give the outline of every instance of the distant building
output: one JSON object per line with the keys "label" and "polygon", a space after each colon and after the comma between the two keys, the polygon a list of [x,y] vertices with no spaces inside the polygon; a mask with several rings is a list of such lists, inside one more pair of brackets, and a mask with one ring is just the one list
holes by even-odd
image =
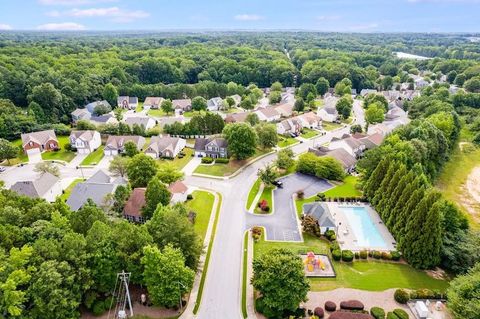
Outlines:
{"label": "distant building", "polygon": [[148,130],[156,126],[156,121],[153,119],[147,116],[131,116],[125,119],[125,124],[132,128],[135,124],[139,126],[139,127],[143,127],[144,130]]}
{"label": "distant building", "polygon": [[92,102],[86,105],[85,108],[90,114],[93,114],[96,107],[102,105],[110,109],[111,109],[111,106],[108,101],[104,100],[100,100],[102,101],[98,101]]}
{"label": "distant building", "polygon": [[76,149],[79,154],[87,154],[92,152],[99,148],[101,144],[101,137],[99,132],[95,131],[88,130],[86,131],[72,131],[69,138],[70,143],[72,147]]}
{"label": "distant building", "polygon": [[229,114],[225,117],[225,122],[228,123],[234,123],[245,122],[247,117],[251,112],[243,112],[239,113],[235,113]]}
{"label": "distant building", "polygon": [[109,113],[107,114],[106,114],[98,116],[91,116],[90,119],[90,123],[94,124],[96,126],[104,125],[109,124],[117,124],[118,122],[114,115],[113,115]]}
{"label": "distant building", "polygon": [[165,100],[161,97],[147,97],[144,102],[143,107],[145,109],[158,109],[160,108],[162,103]]}
{"label": "distant building", "polygon": [[220,110],[224,108],[224,104],[223,100],[219,97],[215,97],[213,98],[208,100],[207,103],[207,110],[212,111],[216,111]]}
{"label": "distant building", "polygon": [[119,96],[117,99],[117,106],[126,109],[136,109],[138,105],[138,97],[123,96]]}
{"label": "distant building", "polygon": [[184,112],[193,110],[192,109],[192,103],[191,99],[174,99],[176,100],[172,100],[172,103],[174,110]]}
{"label": "distant building", "polygon": [[47,172],[42,174],[35,180],[17,181],[10,189],[22,195],[27,196],[31,198],[42,198],[49,202],[54,202],[58,196],[62,194],[62,187],[59,178]]}
{"label": "distant building", "polygon": [[72,119],[73,122],[76,123],[81,120],[90,120],[92,113],[91,113],[85,108],[77,108],[71,113]]}
{"label": "distant building", "polygon": [[334,137],[331,141],[329,145],[330,150],[331,149],[343,149],[347,151],[348,153],[356,158],[358,158],[362,155],[366,148],[365,144],[361,141],[347,134],[345,134],[341,139]]}
{"label": "distant building", "polygon": [[195,145],[194,147],[195,151],[195,155],[201,157],[224,158],[228,158],[228,149],[227,151],[228,145],[226,139],[222,138],[197,138],[195,141]]}
{"label": "distant building", "polygon": [[265,107],[267,108],[262,108],[257,110],[254,112],[258,117],[260,121],[272,122],[280,119],[281,115],[274,107]]}

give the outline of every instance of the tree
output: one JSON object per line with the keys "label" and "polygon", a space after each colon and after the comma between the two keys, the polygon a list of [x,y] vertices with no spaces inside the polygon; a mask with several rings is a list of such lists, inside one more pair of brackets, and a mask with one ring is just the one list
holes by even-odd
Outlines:
{"label": "tree", "polygon": [[151,299],[154,304],[171,308],[176,305],[182,296],[191,290],[195,276],[195,272],[191,269],[185,266],[185,259],[180,250],[168,244],[161,252],[156,246],[149,245],[143,248],[143,255],[141,262],[144,266],[143,276]]}
{"label": "tree", "polygon": [[348,78],[345,78],[343,79],[335,85],[335,94],[341,96],[347,95],[349,96],[351,95],[352,83]]}
{"label": "tree", "polygon": [[161,108],[168,116],[168,114],[173,112],[174,110],[172,101],[170,99],[166,99],[162,101]]}
{"label": "tree", "polygon": [[294,154],[292,150],[289,148],[288,148],[280,150],[277,154],[277,159],[275,163],[277,167],[283,169],[287,169],[291,167],[295,162],[293,158],[294,158]]}
{"label": "tree", "polygon": [[280,102],[281,100],[281,92],[279,91],[271,91],[269,95],[269,103],[271,104],[275,104]]}
{"label": "tree", "polygon": [[160,179],[159,180],[168,185],[183,178],[184,174],[172,163],[167,162],[160,165],[159,165],[156,176]]}
{"label": "tree", "polygon": [[139,153],[139,151],[136,144],[132,141],[127,141],[124,146],[124,152],[127,157],[133,157]]}
{"label": "tree", "polygon": [[308,100],[308,95],[311,93],[315,98],[317,95],[317,91],[315,85],[314,85],[311,83],[304,83],[300,85],[298,92],[298,96],[302,98],[304,100]]}
{"label": "tree", "polygon": [[234,104],[236,103],[234,99],[230,96],[225,99],[227,100],[225,100],[228,106],[228,108],[230,108],[236,105]]}
{"label": "tree", "polygon": [[115,176],[125,177],[130,158],[126,157],[119,156],[115,156],[110,162],[109,167],[109,171]]}
{"label": "tree", "polygon": [[355,124],[350,127],[350,133],[353,134],[358,133],[362,133],[363,131],[362,126],[359,124]]}
{"label": "tree", "polygon": [[[124,109],[119,107],[118,107],[113,110],[114,114],[115,117],[118,122],[122,121],[123,117],[123,115]],[[78,127],[78,124],[77,125]]]}
{"label": "tree", "polygon": [[277,81],[273,83],[272,84],[270,88],[271,91],[275,91],[280,92],[283,90],[283,85],[279,82]]}
{"label": "tree", "polygon": [[104,88],[103,93],[102,95],[105,100],[113,106],[117,105],[118,92],[115,86],[111,83],[107,83]]}
{"label": "tree", "polygon": [[9,165],[10,163],[10,159],[16,158],[19,152],[19,148],[14,145],[10,142],[4,139],[0,139],[0,161],[8,160],[7,161]]}
{"label": "tree", "polygon": [[93,113],[98,116],[111,112],[112,109],[111,108],[109,105],[103,103],[99,103],[99,104],[95,106],[94,111]]}
{"label": "tree", "polygon": [[386,98],[381,94],[369,94],[365,97],[364,101],[364,105],[365,109],[369,109],[367,108],[372,104],[377,103],[377,105],[380,105],[386,111],[384,112],[388,111],[388,102]]}
{"label": "tree", "polygon": [[[261,299],[265,309],[269,317],[283,317],[283,314],[286,310],[291,312],[297,309],[300,303],[307,301],[307,294],[310,287],[304,273],[304,266],[300,257],[292,252],[285,249],[272,249],[264,254],[259,258],[255,259],[253,263],[253,274],[252,283],[254,287],[261,295]],[[270,312],[273,316],[269,316]]]}
{"label": "tree", "polygon": [[340,162],[334,158],[327,156],[322,157],[318,157],[315,168],[315,175],[320,178],[325,178],[323,179],[342,181],[345,176],[345,172]]}
{"label": "tree", "polygon": [[58,177],[60,176],[60,172],[58,166],[51,162],[40,162],[35,165],[34,171],[42,174],[45,173],[49,173],[53,175]]}
{"label": "tree", "polygon": [[265,186],[271,185],[276,180],[278,176],[274,169],[272,165],[266,165],[263,169],[259,169],[257,173],[257,174]]}
{"label": "tree", "polygon": [[132,188],[142,187],[146,187],[148,183],[157,173],[157,163],[154,159],[144,153],[140,153],[132,157],[127,166],[127,175],[130,182]]}
{"label": "tree", "polygon": [[169,244],[176,248],[180,249],[185,258],[186,264],[189,268],[195,270],[197,266],[199,257],[202,252],[202,241],[195,231],[194,226],[190,221],[187,215],[187,211],[183,205],[169,206],[161,206],[159,205],[154,213],[152,218],[146,223],[146,227],[153,238],[153,242],[160,248],[163,248]]}
{"label": "tree", "polygon": [[157,207],[160,204],[164,206],[168,205],[170,201],[171,195],[169,191],[165,185],[158,176],[156,176],[150,180],[147,186],[145,194],[145,206],[143,207],[142,214],[146,218],[151,218]]}
{"label": "tree", "polygon": [[243,97],[240,103],[240,107],[244,109],[249,110],[254,108],[254,104],[250,98],[249,96],[245,96],[247,97]]}
{"label": "tree", "polygon": [[342,117],[343,119],[347,119],[350,117],[353,105],[353,102],[350,96],[346,95],[341,98],[337,101],[336,108],[338,112]]}
{"label": "tree", "polygon": [[76,128],[79,130],[95,130],[96,128],[96,126],[92,123],[86,120],[81,120],[76,123]]}
{"label": "tree", "polygon": [[470,269],[466,275],[459,276],[453,280],[451,282],[447,291],[448,301],[448,308],[452,311],[455,318],[468,319],[477,319],[480,312],[480,303],[477,301],[480,300],[480,263],[478,263],[471,269]]}
{"label": "tree", "polygon": [[298,112],[302,112],[303,111],[305,107],[305,103],[303,99],[304,98],[300,98],[296,99],[296,100],[294,104],[294,110]]}
{"label": "tree", "polygon": [[59,114],[62,106],[62,95],[60,91],[51,83],[43,83],[32,88],[32,93],[28,97],[31,103],[36,103],[40,108],[40,112],[44,111],[45,116],[44,120],[48,120],[53,122],[57,122],[60,120],[57,114]]}
{"label": "tree", "polygon": [[255,130],[257,134],[258,140],[260,146],[265,149],[267,148],[271,148],[276,146],[278,141],[278,137],[276,127],[274,124],[270,124],[263,122],[261,123],[260,123],[255,126]]}
{"label": "tree", "polygon": [[466,81],[465,82],[463,86],[467,91],[475,93],[480,93],[480,76],[476,76],[478,77],[474,77]]}
{"label": "tree", "polygon": [[86,203],[74,214],[72,214],[70,218],[70,222],[72,229],[76,232],[81,234],[86,235],[89,230],[95,221],[106,222],[107,220],[106,216],[103,210],[98,207],[91,199],[88,199]]}
{"label": "tree", "polygon": [[455,77],[454,84],[458,86],[463,86],[466,80],[466,78],[465,74],[461,73],[459,74]]}
{"label": "tree", "polygon": [[260,123],[260,121],[258,115],[255,113],[252,112],[247,114],[245,121],[251,125],[252,126],[254,126]]}
{"label": "tree", "polygon": [[[135,122],[132,126],[132,134],[134,135],[141,136],[145,136],[146,134],[145,128],[144,125],[140,125],[136,123]],[[130,143],[132,141],[130,141],[126,143]],[[130,149],[133,150],[133,149],[134,148]]]}
{"label": "tree", "polygon": [[113,208],[112,206],[113,211],[119,214],[122,213],[126,202],[131,194],[131,190],[129,186],[127,185],[119,185],[115,190],[113,197]]}
{"label": "tree", "polygon": [[322,96],[326,93],[327,93],[330,86],[329,81],[323,77],[320,77],[317,81],[315,85],[317,93],[321,96]]}
{"label": "tree", "polygon": [[314,153],[308,152],[307,153],[301,154],[298,159],[296,167],[296,171],[302,173],[311,175],[315,175],[316,170],[316,166],[318,158]]}
{"label": "tree", "polygon": [[374,103],[369,105],[367,110],[365,112],[365,118],[367,122],[367,123],[372,124],[379,123],[383,122],[385,117],[384,112],[384,108],[377,102]]}
{"label": "tree", "polygon": [[225,126],[223,133],[228,143],[228,147],[229,153],[239,160],[245,159],[255,154],[257,143],[257,136],[254,129],[250,125],[246,123],[233,123]]}
{"label": "tree", "polygon": [[198,96],[192,99],[192,109],[196,111],[200,111],[208,109],[207,108],[207,102],[204,97]]}

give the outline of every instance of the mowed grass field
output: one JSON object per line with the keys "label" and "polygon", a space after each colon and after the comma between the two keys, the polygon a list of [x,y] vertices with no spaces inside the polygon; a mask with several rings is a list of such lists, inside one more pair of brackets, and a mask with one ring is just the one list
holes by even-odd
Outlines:
{"label": "mowed grass field", "polygon": [[65,145],[69,143],[69,136],[57,136],[57,137],[59,144],[60,150],[58,151],[50,151],[41,153],[43,161],[44,160],[52,160],[50,161],[58,160],[62,161],[69,162],[76,156],[76,153],[65,149]]}
{"label": "mowed grass field", "polygon": [[188,208],[196,213],[196,217],[195,221],[194,228],[198,235],[202,237],[202,241],[204,239],[208,226],[214,202],[214,196],[212,193],[204,191],[197,190],[192,193],[193,199],[187,202],[186,204]]}

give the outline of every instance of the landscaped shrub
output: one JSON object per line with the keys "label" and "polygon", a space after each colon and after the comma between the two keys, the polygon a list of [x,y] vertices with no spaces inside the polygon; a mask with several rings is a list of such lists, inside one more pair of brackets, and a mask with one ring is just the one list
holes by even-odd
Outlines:
{"label": "landscaped shrub", "polygon": [[391,260],[392,258],[392,257],[389,252],[382,252],[381,257],[381,259],[386,260]]}
{"label": "landscaped shrub", "polygon": [[370,314],[366,313],[362,313],[347,311],[336,311],[331,314],[330,313],[329,319],[374,319]]}
{"label": "landscaped shrub", "polygon": [[363,310],[364,308],[364,304],[358,300],[349,300],[347,301],[342,301],[340,304],[340,309],[349,310]]}
{"label": "landscaped shrub", "polygon": [[359,259],[360,257],[360,256],[359,252],[355,252],[354,257],[355,255],[355,259]]}
{"label": "landscaped shrub", "polygon": [[375,251],[368,251],[368,257],[371,257],[369,258],[373,257],[373,252]]}
{"label": "landscaped shrub", "polygon": [[192,200],[193,199],[193,195],[192,194],[188,194],[187,196],[187,200]]}
{"label": "landscaped shrub", "polygon": [[409,319],[409,316],[407,312],[402,309],[397,308],[392,312],[400,319]]}
{"label": "landscaped shrub", "polygon": [[376,319],[385,319],[385,312],[383,308],[377,307],[372,307],[370,310],[370,314]]}
{"label": "landscaped shrub", "polygon": [[381,252],[377,251],[374,251],[373,253],[373,257],[376,259],[380,259],[381,257]]}
{"label": "landscaped shrub", "polygon": [[389,254],[391,254],[392,260],[396,261],[400,260],[401,256],[401,254],[397,251],[393,251]]}
{"label": "landscaped shrub", "polygon": [[392,312],[388,312],[387,315],[386,319],[400,319]]}
{"label": "landscaped shrub", "polygon": [[366,250],[362,250],[361,252],[360,250],[360,258],[363,259],[367,259],[368,253]]}
{"label": "landscaped shrub", "polygon": [[331,237],[334,236],[335,236],[335,231],[333,230],[326,230],[324,234],[325,236],[328,240],[332,240]]}
{"label": "landscaped shrub", "polygon": [[262,232],[262,228],[257,226],[256,226],[254,227],[253,227],[251,231],[252,231],[252,238],[256,241],[257,241],[261,238]]}
{"label": "landscaped shrub", "polygon": [[432,290],[428,289],[418,289],[414,292],[416,293],[416,298],[414,299],[431,299],[435,298],[435,294]]}
{"label": "landscaped shrub", "polygon": [[216,160],[215,158],[215,163],[225,164],[229,163],[229,159],[227,158],[217,158]]}
{"label": "landscaped shrub", "polygon": [[338,249],[337,249],[333,251],[332,252],[332,256],[335,261],[340,261],[342,255],[342,251]]}
{"label": "landscaped shrub", "polygon": [[354,257],[353,252],[349,250],[343,250],[342,253],[342,258],[341,256],[342,261],[347,262],[352,262]]}
{"label": "landscaped shrub", "polygon": [[320,228],[319,228],[317,220],[313,217],[309,215],[303,217],[301,222],[303,229],[304,232],[311,234],[315,236],[319,236],[320,234]]}
{"label": "landscaped shrub", "polygon": [[213,158],[209,157],[204,157],[201,159],[201,163],[205,164],[209,164],[213,163]]}
{"label": "landscaped shrub", "polygon": [[394,294],[394,300],[401,304],[406,304],[410,298],[410,296],[408,292],[406,290],[402,289],[397,289]]}
{"label": "landscaped shrub", "polygon": [[322,319],[324,316],[324,312],[323,308],[320,307],[316,307],[314,310],[314,315],[320,319]]}
{"label": "landscaped shrub", "polygon": [[340,250],[340,247],[337,241],[332,241],[330,244],[330,252],[333,252],[335,250]]}
{"label": "landscaped shrub", "polygon": [[325,310],[329,312],[332,312],[336,310],[336,305],[335,303],[331,301],[327,301],[324,306]]}
{"label": "landscaped shrub", "polygon": [[297,198],[299,199],[303,199],[304,197],[304,191],[302,190],[300,190],[296,192]]}
{"label": "landscaped shrub", "polygon": [[326,197],[327,196],[323,193],[319,193],[318,192],[317,197],[320,201],[325,201]]}

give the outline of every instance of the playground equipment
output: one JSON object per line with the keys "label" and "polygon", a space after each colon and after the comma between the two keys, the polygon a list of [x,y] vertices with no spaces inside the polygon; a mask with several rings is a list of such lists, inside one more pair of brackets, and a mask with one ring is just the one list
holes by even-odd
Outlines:
{"label": "playground equipment", "polygon": [[306,264],[307,270],[308,272],[312,272],[316,269],[326,270],[325,269],[325,264],[321,261],[320,257],[317,258],[313,252],[309,252],[307,253],[307,257],[304,261],[305,266]]}

